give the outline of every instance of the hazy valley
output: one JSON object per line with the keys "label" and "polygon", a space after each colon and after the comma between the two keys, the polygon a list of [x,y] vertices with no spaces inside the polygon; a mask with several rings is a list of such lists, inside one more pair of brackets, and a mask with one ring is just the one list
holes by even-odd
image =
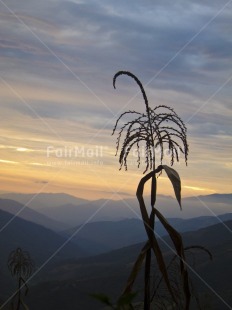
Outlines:
{"label": "hazy valley", "polygon": [[[85,201],[69,195],[57,194],[41,194],[36,201],[27,203],[27,199],[31,199],[30,195],[7,194],[0,197],[0,246],[1,250],[0,273],[1,277],[0,281],[2,289],[0,299],[5,301],[14,290],[15,286],[6,267],[7,258],[10,252],[19,246],[30,252],[37,268],[29,283],[30,287],[30,293],[27,298],[28,303],[36,310],[41,308],[50,310],[61,309],[101,309],[102,305],[90,297],[90,293],[106,293],[115,298],[122,289],[134,260],[146,238],[144,227],[141,219],[137,217],[138,207],[135,200],[119,201]],[[231,194],[223,195],[215,195],[187,198],[183,199],[183,211],[180,210],[171,197],[159,196],[158,203],[166,213],[172,207],[174,217],[170,216],[168,220],[178,231],[182,232],[185,245],[202,245],[209,249],[214,256],[211,262],[204,253],[197,253],[197,271],[229,304],[231,300],[231,289],[230,285],[232,250],[232,240],[231,236],[232,220],[231,206]],[[212,291],[201,282],[196,276],[194,281],[199,289],[202,302],[209,303],[212,298],[215,307],[210,309],[227,309],[220,299],[212,295]],[[167,259],[171,256],[170,249],[163,244],[162,239],[171,245],[161,224],[156,221],[156,232]],[[138,291],[141,288],[141,275],[137,282]],[[202,216],[191,217],[191,214],[197,214]],[[189,213],[190,206],[194,211]],[[214,216],[215,210],[219,216]],[[18,202],[11,199],[18,198]],[[90,217],[95,212],[96,216]],[[101,211],[97,212],[100,207]]]}

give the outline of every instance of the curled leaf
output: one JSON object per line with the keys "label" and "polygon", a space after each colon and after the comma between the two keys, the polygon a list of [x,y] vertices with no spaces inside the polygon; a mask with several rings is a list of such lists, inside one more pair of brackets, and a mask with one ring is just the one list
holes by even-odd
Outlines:
{"label": "curled leaf", "polygon": [[181,209],[182,209],[181,202],[181,181],[179,175],[176,170],[167,166],[168,165],[162,165],[162,166],[170,180],[173,186],[176,198],[179,204]]}

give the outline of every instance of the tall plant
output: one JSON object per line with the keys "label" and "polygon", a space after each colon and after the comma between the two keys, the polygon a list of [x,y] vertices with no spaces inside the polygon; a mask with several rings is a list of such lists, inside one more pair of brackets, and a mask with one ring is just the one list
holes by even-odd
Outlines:
{"label": "tall plant", "polygon": [[[152,109],[150,108],[146,94],[142,84],[138,78],[133,74],[127,71],[118,71],[113,78],[113,85],[115,89],[116,79],[121,75],[126,75],[132,78],[138,85],[142,94],[145,105],[145,113],[130,110],[121,114],[117,120],[112,135],[118,130],[118,136],[116,142],[116,156],[119,152],[119,157],[120,169],[123,167],[128,168],[127,161],[129,155],[132,149],[136,147],[137,153],[137,158],[138,168],[142,163],[141,152],[141,148],[145,147],[145,167],[144,172],[145,176],[139,182],[136,194],[140,207],[142,217],[148,240],[142,249],[133,267],[125,289],[122,295],[130,293],[135,280],[144,260],[145,260],[144,281],[144,309],[149,310],[151,298],[150,294],[151,290],[150,286],[151,260],[153,252],[158,264],[159,269],[169,292],[175,304],[177,304],[177,299],[169,278],[167,267],[155,233],[155,217],[158,218],[168,233],[175,247],[179,260],[179,266],[185,299],[185,310],[189,309],[191,295],[189,287],[188,273],[185,263],[185,257],[183,244],[181,236],[168,222],[164,216],[155,208],[157,181],[157,175],[165,171],[173,186],[176,198],[181,208],[181,181],[179,175],[173,168],[162,164],[164,158],[165,150],[168,150],[170,157],[170,166],[179,161],[181,152],[184,156],[186,165],[187,165],[188,150],[189,151],[186,134],[187,130],[185,125],[181,119],[172,108],[165,105],[160,105]],[[151,207],[149,213],[146,207],[143,196],[144,186],[151,179]],[[134,116],[134,119],[126,122],[119,128],[119,122],[124,116]],[[159,149],[159,154],[156,150]]]}
{"label": "tall plant", "polygon": [[[28,291],[28,287],[25,281],[29,278],[33,271],[34,267],[34,263],[30,256],[28,252],[24,251],[23,251],[20,247],[15,250],[11,252],[8,258],[8,268],[10,271],[13,277],[16,277],[18,283],[17,298],[15,309],[19,310],[21,304],[24,308],[24,309],[28,310],[27,306],[24,302],[22,298],[22,288],[24,285],[26,289],[25,291],[25,295],[26,295]],[[12,308],[14,309],[14,304]]]}

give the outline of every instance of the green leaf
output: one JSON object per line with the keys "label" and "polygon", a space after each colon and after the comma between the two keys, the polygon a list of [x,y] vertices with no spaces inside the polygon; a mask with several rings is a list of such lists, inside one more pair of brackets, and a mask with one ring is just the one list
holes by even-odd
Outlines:
{"label": "green leaf", "polygon": [[123,295],[118,299],[117,303],[117,307],[119,307],[119,308],[123,306],[130,305],[135,297],[136,297],[137,293],[130,293]]}
{"label": "green leaf", "polygon": [[101,302],[107,305],[112,307],[112,305],[108,296],[104,294],[93,294],[89,295]]}
{"label": "green leaf", "polygon": [[181,181],[178,173],[174,169],[169,167],[165,165],[163,165],[163,167],[173,186],[176,198],[179,204],[181,209],[182,209],[181,202]]}

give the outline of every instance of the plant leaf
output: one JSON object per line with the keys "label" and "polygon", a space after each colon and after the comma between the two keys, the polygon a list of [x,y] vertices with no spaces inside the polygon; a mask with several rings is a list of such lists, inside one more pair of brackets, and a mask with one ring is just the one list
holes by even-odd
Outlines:
{"label": "plant leaf", "polygon": [[182,276],[184,295],[185,293],[185,299],[186,305],[185,309],[189,309],[190,300],[191,296],[189,285],[188,274],[187,269],[185,265],[186,260],[185,259],[183,243],[181,235],[173,228],[162,214],[156,209],[155,208],[155,213],[158,218],[168,233],[175,247],[178,256],[180,260],[180,269]]}
{"label": "plant leaf", "polygon": [[107,305],[112,306],[112,305],[108,296],[104,294],[93,294],[89,295],[101,302]]}
{"label": "plant leaf", "polygon": [[168,165],[163,165],[163,167],[173,186],[176,198],[179,204],[181,209],[182,209],[181,202],[181,182],[179,174],[174,169],[167,166]]}
{"label": "plant leaf", "polygon": [[[155,174],[153,173],[158,173],[161,169],[162,171],[162,166],[159,166],[157,169],[149,173],[142,178],[139,183],[136,194],[140,207],[141,214],[143,219],[145,229],[147,233],[149,240],[150,245],[156,257],[157,262],[159,267],[159,269],[163,276],[166,284],[173,299],[176,303],[176,298],[174,293],[171,287],[171,283],[170,283],[165,263],[163,255],[158,242],[154,233],[154,231],[152,227],[151,226],[150,219],[148,215],[143,197],[143,192],[145,183]],[[155,210],[154,207],[153,210]]]}
{"label": "plant leaf", "polygon": [[196,245],[192,245],[190,246],[185,248],[184,250],[196,249],[201,250],[207,253],[211,261],[212,259],[213,261],[213,256],[211,252],[206,248],[204,246]]}
{"label": "plant leaf", "polygon": [[131,294],[132,287],[137,276],[140,270],[144,259],[146,255],[147,250],[151,249],[150,248],[150,245],[149,240],[144,246],[141,251],[136,260],[134,264],[131,272],[127,281],[126,287],[123,292],[122,296],[124,295],[128,295],[130,292]]}
{"label": "plant leaf", "polygon": [[129,306],[132,302],[135,297],[136,297],[137,293],[138,292],[133,292],[135,293],[130,293],[123,295],[119,298],[117,302],[117,305],[120,309],[120,307],[128,305]]}
{"label": "plant leaf", "polygon": [[20,298],[20,302],[25,310],[29,310],[29,308],[25,303],[22,298]]}

